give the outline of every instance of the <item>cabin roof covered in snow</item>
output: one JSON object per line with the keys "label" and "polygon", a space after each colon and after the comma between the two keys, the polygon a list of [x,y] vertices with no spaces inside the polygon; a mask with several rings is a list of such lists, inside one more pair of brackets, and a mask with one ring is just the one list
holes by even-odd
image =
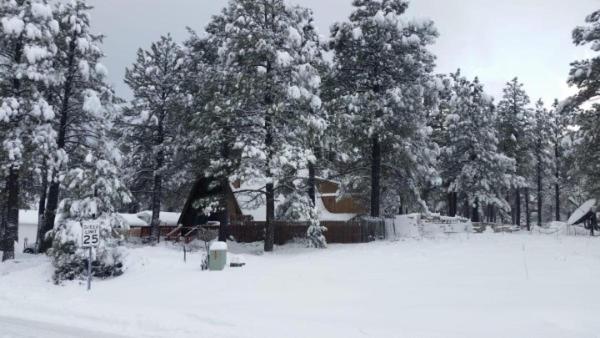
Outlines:
{"label": "cabin roof covered in snow", "polygon": [[[254,222],[266,222],[266,205],[262,196],[256,196],[260,193],[254,193],[250,191],[260,191],[264,190],[262,185],[259,183],[253,183],[249,184],[241,183],[238,188],[232,184],[231,188],[242,212],[244,216],[251,216]],[[337,221],[346,222],[357,216],[357,213],[331,213],[325,206],[322,199],[323,196],[331,196],[332,194],[328,193],[322,194],[317,191],[316,205],[319,211],[319,221]],[[284,198],[281,196],[276,196],[275,203],[276,208],[283,203]],[[339,192],[333,195],[338,196]],[[337,182],[331,181],[329,181],[335,183]]]}

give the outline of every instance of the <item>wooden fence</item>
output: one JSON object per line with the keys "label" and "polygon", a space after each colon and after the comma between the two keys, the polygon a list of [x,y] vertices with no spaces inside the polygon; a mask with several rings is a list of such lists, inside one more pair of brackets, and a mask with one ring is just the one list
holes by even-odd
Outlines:
{"label": "wooden fence", "polygon": [[481,233],[485,231],[488,227],[492,228],[494,232],[503,232],[510,233],[515,232],[521,230],[515,225],[513,225],[494,223],[478,222],[474,222],[472,223],[473,227],[473,231],[477,233]]}
{"label": "wooden fence", "polygon": [[[382,222],[374,222],[369,220],[357,219],[348,222],[336,221],[329,221],[321,222],[321,225],[326,227],[327,231],[324,233],[328,243],[340,243],[344,244],[359,243],[364,243],[379,239],[385,238],[385,228]],[[250,224],[240,225],[230,225],[228,229],[229,235],[233,237],[237,242],[248,243],[264,240],[265,230],[265,222],[254,222]],[[282,245],[295,239],[300,239],[305,238],[308,228],[308,224],[299,223],[275,222],[275,244]]]}
{"label": "wooden fence", "polygon": [[[328,243],[341,243],[345,244],[358,243],[365,243],[385,238],[385,224],[380,220],[363,219],[359,218],[348,222],[338,221],[327,221],[320,223],[327,228],[325,235]],[[249,243],[263,241],[265,237],[265,222],[250,222],[246,224],[234,224],[228,226],[228,233],[235,241],[243,243]],[[275,222],[275,244],[279,245],[283,245],[293,240],[305,238],[308,228],[308,224],[302,223]],[[149,226],[141,228],[132,228],[128,234],[133,237],[140,237],[145,238],[151,235]],[[161,237],[163,238],[174,231],[177,227],[161,227]]]}

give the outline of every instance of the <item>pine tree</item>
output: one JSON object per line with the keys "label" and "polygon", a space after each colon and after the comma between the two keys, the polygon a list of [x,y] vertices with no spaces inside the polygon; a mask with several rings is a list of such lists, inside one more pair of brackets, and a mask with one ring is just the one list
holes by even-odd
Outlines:
{"label": "pine tree", "polygon": [[151,182],[152,199],[151,205],[152,213],[151,226],[153,239],[158,240],[160,233],[160,221],[161,201],[164,195],[163,190],[171,184],[170,180],[178,177],[176,169],[172,167],[173,159],[179,156],[181,135],[185,132],[180,128],[184,114],[185,96],[181,87],[183,76],[183,57],[181,48],[170,36],[166,36],[151,45],[150,49],[146,51],[139,49],[136,63],[126,71],[125,81],[133,91],[134,99],[125,119],[130,168],[134,170],[133,179],[139,179],[136,174],[140,173],[151,176]]}
{"label": "pine tree", "polygon": [[115,277],[123,274],[122,250],[119,243],[124,239],[118,231],[127,227],[116,211],[119,206],[130,201],[130,194],[121,180],[122,174],[119,169],[122,165],[121,155],[116,145],[110,139],[109,134],[115,112],[110,101],[102,102],[97,97],[89,96],[90,107],[94,107],[95,113],[103,115],[105,123],[96,125],[95,136],[85,140],[87,153],[83,159],[67,171],[63,183],[66,188],[66,197],[60,203],[60,217],[52,234],[53,246],[51,252],[54,268],[54,280],[57,284],[64,280],[71,280],[81,277],[85,274],[87,263],[87,251],[82,248],[81,229],[86,223],[99,226],[101,236],[99,246],[94,249],[92,275],[101,278]]}
{"label": "pine tree", "polygon": [[499,147],[500,151],[508,157],[516,160],[517,165],[515,178],[514,176],[512,187],[514,191],[513,217],[513,224],[520,226],[521,222],[522,189],[528,187],[525,178],[529,173],[531,169],[529,165],[531,162],[529,158],[530,154],[528,140],[526,133],[528,126],[530,113],[527,107],[530,102],[529,98],[518,79],[519,78],[515,78],[506,84],[502,100],[498,103],[498,122],[499,138],[500,142]]}
{"label": "pine tree", "polygon": [[432,138],[440,148],[440,154],[438,160],[438,169],[442,178],[442,190],[446,194],[447,214],[452,217],[457,216],[458,212],[459,192],[454,189],[449,189],[451,184],[456,178],[460,167],[454,157],[450,150],[452,146],[451,136],[448,128],[456,116],[457,106],[457,99],[459,94],[465,95],[466,91],[461,89],[469,82],[463,77],[461,77],[460,69],[455,73],[448,75],[443,74],[437,76],[441,83],[441,87],[439,93],[439,109],[428,118],[428,124],[433,129]]}
{"label": "pine tree", "polygon": [[[568,84],[577,88],[579,93],[557,105],[555,114],[557,141],[561,139],[561,143],[555,142],[556,172],[555,200],[556,219],[560,218],[561,207],[559,204],[561,200],[561,195],[569,195],[574,192],[561,191],[560,182],[566,188],[570,187],[572,191],[575,185],[588,193],[595,191],[593,175],[596,154],[594,144],[594,128],[597,106],[581,111],[579,107],[583,104],[597,97],[600,93],[600,56],[594,53],[594,56],[584,60],[579,60],[572,63],[569,75]],[[596,53],[600,50],[600,9],[587,16],[584,25],[575,28],[572,34],[573,42],[576,46],[589,46],[592,51]],[[581,128],[579,132],[568,131],[564,125],[570,119]],[[581,178],[581,182],[574,182],[577,178]],[[569,144],[571,136],[574,142]]]}
{"label": "pine tree", "polygon": [[81,161],[81,149],[87,147],[83,139],[97,135],[96,127],[103,117],[96,114],[97,107],[87,106],[97,104],[96,99],[113,100],[112,90],[107,83],[107,70],[100,60],[104,55],[101,48],[102,37],[92,33],[90,27],[90,11],[93,9],[82,0],[56,4],[55,13],[60,29],[54,40],[57,47],[57,52],[53,59],[53,66],[56,82],[45,90],[57,115],[53,123],[56,134],[55,142],[58,148],[56,155],[51,159],[54,169],[46,170],[49,182],[44,217],[38,228],[38,251],[45,252],[53,243],[45,235],[54,228],[59,203],[63,190],[63,186],[61,181],[69,167],[77,165],[71,161]]}
{"label": "pine tree", "polygon": [[20,196],[20,182],[24,172],[30,171],[34,165],[26,162],[34,157],[32,153],[37,150],[41,152],[53,150],[55,134],[49,122],[54,118],[54,112],[44,96],[43,89],[52,83],[53,79],[51,75],[52,57],[56,52],[53,37],[59,30],[58,23],[54,20],[52,10],[45,0],[0,1],[0,124],[2,148],[2,173],[6,175],[3,222],[0,227],[2,242],[3,260],[14,258],[14,243],[18,236],[18,215]]}
{"label": "pine tree", "polygon": [[[563,104],[561,108],[568,111],[570,107],[576,107],[589,100],[600,95],[600,56],[596,56],[589,59],[576,61],[571,64],[570,76],[568,81],[569,85],[578,87],[579,91],[575,96]],[[576,46],[584,46],[588,45],[594,52],[600,51],[600,9],[587,16],[585,20],[587,25],[576,27],[572,33],[573,41]]]}
{"label": "pine tree", "polygon": [[553,186],[554,194],[553,198],[554,220],[561,221],[561,203],[564,193],[563,188],[568,179],[568,164],[570,161],[570,149],[568,149],[572,133],[567,129],[570,122],[572,113],[566,110],[564,106],[556,99],[550,111],[550,116],[549,121],[551,124],[551,142],[553,149],[552,154]]}
{"label": "pine tree", "polygon": [[542,227],[543,217],[544,187],[544,180],[547,180],[547,176],[552,167],[553,160],[552,155],[553,150],[551,142],[553,133],[552,126],[552,119],[550,113],[545,107],[541,99],[536,102],[534,113],[531,135],[533,136],[533,148],[535,159],[535,184],[537,188],[537,225]]}
{"label": "pine tree", "polygon": [[589,109],[580,111],[575,117],[575,122],[579,128],[574,134],[574,148],[573,157],[575,161],[575,165],[570,172],[574,176],[580,177],[581,181],[580,185],[586,194],[586,198],[596,197],[600,192],[600,124],[600,105],[595,104]]}
{"label": "pine tree", "polygon": [[502,196],[503,188],[510,186],[510,179],[513,174],[515,165],[514,160],[498,152],[498,141],[495,121],[496,117],[492,98],[484,92],[483,86],[476,77],[472,83],[457,73],[451,75],[452,83],[452,93],[451,98],[447,105],[448,111],[444,125],[446,131],[444,142],[445,146],[442,150],[442,165],[445,169],[443,177],[448,183],[448,193],[454,193],[454,204],[459,195],[465,196],[470,210],[465,211],[470,213],[472,221],[481,222],[481,211],[486,207],[492,206],[504,211],[508,208],[508,204]]}
{"label": "pine tree", "polygon": [[[313,151],[306,142],[306,132],[322,129],[325,125],[317,113],[322,105],[319,95],[320,78],[314,62],[319,52],[318,36],[314,29],[311,10],[288,6],[281,0],[250,1],[246,0],[234,0],[208,25],[209,41],[213,41],[218,48],[217,71],[228,95],[228,99],[218,101],[213,113],[220,115],[228,123],[222,124],[235,133],[232,151],[238,153],[239,164],[232,178],[248,184],[261,187],[250,192],[264,197],[266,205],[266,226],[265,251],[272,251],[274,242],[275,198],[279,190],[289,189],[294,190],[299,189],[295,182],[299,172],[308,166],[309,159],[313,156]],[[307,103],[311,109],[306,111]]]}
{"label": "pine tree", "polygon": [[[425,194],[428,198],[426,203],[431,207],[433,212],[446,214],[453,217],[457,215],[457,197],[455,192],[448,192],[449,181],[446,179],[447,171],[452,168],[445,168],[443,161],[443,149],[448,146],[447,142],[448,138],[446,126],[445,122],[452,109],[451,103],[453,95],[454,75],[439,74],[435,77],[437,89],[434,98],[437,102],[437,109],[430,110],[427,119],[427,125],[432,130],[430,138],[440,149],[437,160],[437,167],[441,180],[439,185],[429,185],[425,187]],[[461,74],[459,69],[456,74]]]}
{"label": "pine tree", "polygon": [[[346,161],[347,166],[356,169],[351,175],[345,175],[350,186],[346,189],[353,191],[370,191],[370,204],[371,216],[377,217],[381,215],[381,206],[388,213],[396,213],[403,199],[410,198],[423,209],[427,209],[420,197],[420,184],[424,181],[435,181],[437,177],[433,163],[438,151],[429,138],[431,129],[427,127],[427,110],[434,108],[428,106],[426,98],[429,92],[435,89],[432,73],[435,58],[427,49],[435,40],[437,33],[431,21],[408,21],[401,18],[408,6],[408,2],[401,0],[380,1],[370,0],[354,0],[354,9],[348,22],[334,24],[331,33],[331,49],[335,52],[333,76],[336,84],[335,101],[331,105],[343,107],[343,115],[339,120],[343,125]],[[368,183],[362,178],[370,175]],[[364,167],[365,163],[370,163],[370,168]]]}
{"label": "pine tree", "polygon": [[[192,175],[210,179],[214,185],[220,186],[220,190],[226,193],[230,188],[230,178],[239,166],[239,152],[233,149],[236,137],[236,130],[233,124],[235,113],[229,110],[222,110],[221,106],[225,105],[231,93],[235,93],[235,86],[231,83],[232,79],[217,72],[218,66],[218,52],[216,46],[222,43],[218,34],[210,34],[206,37],[200,37],[194,32],[190,30],[190,37],[184,42],[184,59],[185,75],[183,87],[188,99],[186,110],[189,114],[185,127],[189,132],[188,137],[189,153],[194,155],[187,160],[193,163]],[[220,214],[219,241],[226,241],[228,237],[229,216],[230,212],[226,194],[221,194],[217,201],[211,198],[205,201],[194,201],[199,206],[214,206],[210,208],[199,208],[205,211]],[[210,159],[210,163],[206,163],[206,159]]]}

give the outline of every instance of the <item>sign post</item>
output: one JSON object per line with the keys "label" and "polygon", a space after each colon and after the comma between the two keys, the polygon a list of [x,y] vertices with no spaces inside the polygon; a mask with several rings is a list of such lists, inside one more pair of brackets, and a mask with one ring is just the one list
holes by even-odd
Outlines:
{"label": "sign post", "polygon": [[99,243],[100,235],[100,229],[98,224],[90,223],[82,223],[82,247],[88,249],[88,262],[87,273],[88,277],[87,284],[87,288],[88,292],[91,288],[92,270],[92,249],[97,247]]}

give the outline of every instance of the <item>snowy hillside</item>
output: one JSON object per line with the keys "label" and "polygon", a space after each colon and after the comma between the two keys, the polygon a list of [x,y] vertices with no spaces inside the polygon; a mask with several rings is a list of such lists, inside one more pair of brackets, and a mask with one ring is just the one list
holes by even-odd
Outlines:
{"label": "snowy hillside", "polygon": [[27,256],[0,266],[0,326],[5,337],[234,337],[238,338],[373,337],[515,337],[542,338],[595,337],[600,330],[597,314],[600,309],[600,294],[593,291],[600,277],[600,242],[596,238],[549,235],[469,234],[434,239],[376,243],[361,245],[333,245],[327,250],[310,250],[295,246],[279,247],[274,254],[261,254],[261,244],[242,246],[229,243],[231,248],[247,262],[246,267],[218,272],[201,272],[199,253],[191,254],[186,265],[178,247],[137,248],[130,250],[127,272],[122,277],[107,281],[95,281],[89,294],[82,283],[72,282],[58,288],[50,283],[51,269],[48,258]]}

